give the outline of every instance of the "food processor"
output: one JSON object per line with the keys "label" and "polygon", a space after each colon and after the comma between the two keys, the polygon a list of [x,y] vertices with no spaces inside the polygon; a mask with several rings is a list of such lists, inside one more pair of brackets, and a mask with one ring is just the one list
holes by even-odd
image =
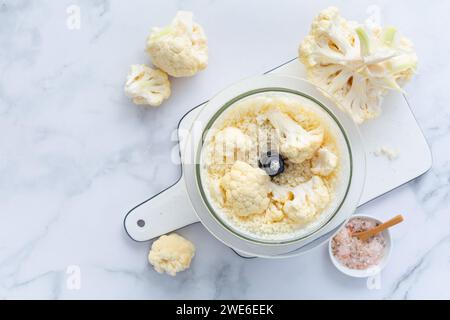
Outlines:
{"label": "food processor", "polygon": [[[199,108],[195,115],[188,113],[187,117],[191,117],[187,130],[179,130],[180,153],[182,166],[182,177],[172,186],[135,207],[127,213],[124,222],[125,231],[135,241],[146,241],[196,222],[200,222],[212,235],[244,257],[255,257],[278,258],[299,255],[327,241],[331,236],[352,214],[358,205],[363,189],[366,169],[365,154],[359,129],[350,118],[331,101],[325,97],[309,82],[300,78],[286,75],[267,74],[242,80],[225,89]],[[343,141],[345,154],[342,158],[348,168],[345,173],[343,185],[336,204],[328,217],[316,225],[306,234],[282,241],[267,241],[246,236],[229,226],[214,210],[203,187],[200,167],[203,144],[207,132],[224,111],[234,106],[237,102],[250,96],[264,93],[289,95],[301,99],[319,109],[331,119]]]}

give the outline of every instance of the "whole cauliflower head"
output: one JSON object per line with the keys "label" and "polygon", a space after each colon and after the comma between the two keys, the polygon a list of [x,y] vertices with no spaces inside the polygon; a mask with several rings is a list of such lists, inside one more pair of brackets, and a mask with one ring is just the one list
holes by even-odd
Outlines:
{"label": "whole cauliflower head", "polygon": [[287,160],[293,163],[301,163],[306,160],[312,158],[319,147],[320,147],[323,140],[323,131],[320,127],[311,131],[307,131],[299,124],[288,115],[278,110],[272,110],[268,112],[267,117],[271,124],[276,129],[280,139],[280,152],[282,156],[287,158]]}
{"label": "whole cauliflower head", "polygon": [[193,21],[193,12],[179,11],[170,25],[164,28],[154,28],[147,41],[147,51],[151,57],[154,65],[163,70],[173,77],[183,77],[192,76],[198,72],[206,68],[208,61],[208,52],[207,39],[201,26]]}
{"label": "whole cauliflower head", "polygon": [[298,223],[306,223],[310,221],[328,205],[330,201],[330,195],[328,189],[321,178],[317,176],[313,176],[310,180],[304,183],[300,184],[292,190],[291,200],[287,201],[284,205],[283,208],[284,213],[292,220]]}
{"label": "whole cauliflower head", "polygon": [[334,171],[337,166],[338,162],[338,157],[331,151],[326,147],[321,147],[317,152],[315,156],[313,157],[311,162],[312,166],[311,168],[311,172],[317,175],[324,176],[328,176]]}
{"label": "whole cauliflower head", "polygon": [[166,273],[172,276],[175,276],[177,272],[183,271],[189,268],[192,259],[195,253],[195,247],[191,242],[175,233],[162,236],[152,244],[152,246],[148,256],[149,263],[153,266],[158,273]]}
{"label": "whole cauliflower head", "polygon": [[229,208],[233,214],[243,217],[255,214],[262,214],[268,207],[270,200],[268,197],[270,177],[263,170],[253,167],[247,163],[242,161],[236,161],[229,172],[225,174],[221,181],[221,186],[225,192],[225,206]]}
{"label": "whole cauliflower head", "polygon": [[252,147],[252,141],[250,137],[239,129],[235,127],[226,127],[214,135],[214,142],[212,151],[217,164],[217,162],[224,164],[233,163],[237,160],[245,160]]}
{"label": "whole cauliflower head", "polygon": [[417,57],[409,40],[397,34],[396,30],[391,27],[383,28],[369,20],[364,24],[348,21],[340,16],[338,8],[330,7],[321,12],[315,18],[311,27],[310,33],[301,43],[299,49],[299,58],[306,68],[309,80],[334,101],[358,123],[377,117],[380,113],[382,100],[389,90],[401,90],[401,86],[410,80],[416,69],[417,63]]}
{"label": "whole cauliflower head", "polygon": [[153,69],[145,65],[132,65],[125,86],[125,94],[130,97],[135,104],[144,105],[159,106],[163,101],[169,97],[171,93],[169,80],[167,74],[161,70]]}

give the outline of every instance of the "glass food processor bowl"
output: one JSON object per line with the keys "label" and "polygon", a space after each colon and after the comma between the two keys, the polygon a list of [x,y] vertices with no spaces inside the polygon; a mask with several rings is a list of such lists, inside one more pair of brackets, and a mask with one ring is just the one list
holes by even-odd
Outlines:
{"label": "glass food processor bowl", "polygon": [[[305,238],[315,232],[328,222],[334,216],[341,206],[349,190],[352,172],[352,162],[351,151],[347,136],[337,120],[331,112],[319,102],[313,98],[301,92],[283,88],[261,88],[244,93],[233,99],[225,104],[206,125],[204,134],[202,140],[202,145],[197,155],[196,164],[196,177],[198,186],[203,199],[211,214],[226,228],[237,236],[241,237],[246,240],[264,244],[269,244],[276,243],[280,244],[292,242]],[[323,213],[294,232],[287,234],[274,235],[270,238],[258,237],[258,235],[247,232],[237,227],[225,216],[220,208],[213,201],[207,186],[208,184],[208,179],[205,167],[205,142],[211,138],[211,132],[214,132],[214,125],[221,122],[221,118],[227,115],[228,112],[239,107],[239,103],[248,100],[254,101],[258,97],[288,98],[297,100],[302,106],[314,111],[320,118],[327,121],[328,126],[339,146],[340,164],[334,190],[334,197]]]}
{"label": "glass food processor bowl", "polygon": [[[232,248],[242,253],[254,256],[272,256],[289,254],[317,239],[324,241],[323,236],[341,225],[355,210],[364,185],[365,165],[364,151],[358,129],[351,119],[337,108],[332,102],[324,98],[316,88],[305,80],[293,77],[278,75],[265,75],[244,80],[226,89],[210,100],[199,114],[196,123],[200,125],[201,135],[198,139],[193,139],[191,157],[189,162],[183,165],[186,177],[186,188],[192,204],[200,220],[210,232],[220,240]],[[272,95],[288,97],[297,101],[324,119],[335,136],[339,148],[340,166],[339,173],[332,201],[320,216],[296,232],[273,238],[264,238],[255,234],[251,234],[237,227],[227,220],[211,199],[205,181],[206,177],[202,168],[204,159],[203,154],[205,143],[215,125],[241,102],[263,95]]]}

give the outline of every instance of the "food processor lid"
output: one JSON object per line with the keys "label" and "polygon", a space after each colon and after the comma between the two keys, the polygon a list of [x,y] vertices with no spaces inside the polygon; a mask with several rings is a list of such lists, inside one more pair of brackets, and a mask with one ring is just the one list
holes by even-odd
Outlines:
{"label": "food processor lid", "polygon": [[[246,79],[231,86],[221,92],[213,98],[203,107],[194,123],[200,133],[186,141],[186,146],[182,155],[183,167],[187,192],[198,217],[205,227],[219,240],[228,246],[240,252],[250,255],[264,257],[272,257],[293,254],[302,252],[301,248],[317,240],[316,242],[325,242],[331,235],[332,231],[341,225],[355,211],[364,186],[365,172],[365,154],[359,130],[355,123],[333,103],[322,95],[320,91],[307,81],[296,77],[279,75],[263,75]],[[353,166],[351,172],[348,190],[343,202],[334,215],[326,224],[311,234],[299,240],[282,243],[263,243],[250,240],[230,231],[209,210],[206,205],[197,182],[198,166],[196,157],[200,151],[203,134],[207,125],[217,114],[222,107],[239,96],[248,92],[265,88],[268,91],[273,90],[297,92],[314,100],[325,108],[334,116],[346,135]]]}

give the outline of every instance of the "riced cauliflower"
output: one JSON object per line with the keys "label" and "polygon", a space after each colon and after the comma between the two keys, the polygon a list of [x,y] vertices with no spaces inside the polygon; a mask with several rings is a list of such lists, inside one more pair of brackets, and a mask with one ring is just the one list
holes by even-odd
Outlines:
{"label": "riced cauliflower", "polygon": [[183,271],[189,268],[192,259],[195,253],[195,247],[191,242],[175,233],[162,236],[152,244],[152,246],[148,256],[149,263],[153,266],[158,273],[166,273],[172,276],[175,276],[177,272]]}
{"label": "riced cauliflower", "polygon": [[198,72],[206,68],[208,61],[208,52],[207,39],[201,26],[193,21],[193,13],[185,11],[179,11],[170,25],[164,28],[154,28],[147,41],[147,51],[151,57],[153,64],[166,72],[173,77],[183,77],[192,76]]}
{"label": "riced cauliflower", "polygon": [[270,178],[264,171],[258,168],[255,168],[243,161],[236,161],[229,172],[225,174],[221,180],[221,186],[224,190],[225,194],[225,206],[229,207],[235,215],[243,217],[255,214],[261,214],[267,209],[270,201],[268,197]]}
{"label": "riced cauliflower", "polygon": [[285,157],[292,163],[301,163],[307,159],[311,159],[316,151],[320,146],[323,140],[323,131],[319,128],[311,131],[307,131],[304,129],[288,115],[278,110],[273,110],[268,113],[267,117],[271,123],[278,132],[281,141],[280,146],[281,155]]}
{"label": "riced cauliflower", "polygon": [[144,105],[159,106],[163,101],[169,97],[171,92],[170,85],[167,74],[161,70],[153,69],[145,65],[132,65],[125,86],[125,94],[130,97],[135,104]]}
{"label": "riced cauliflower", "polygon": [[363,24],[347,20],[340,16],[338,8],[330,7],[320,12],[312,24],[310,34],[304,39],[299,48],[299,58],[306,68],[309,80],[330,97],[358,123],[377,117],[380,113],[382,100],[389,90],[401,90],[401,86],[410,80],[416,69],[417,63],[417,57],[410,41],[397,33],[395,29],[391,27],[383,28],[370,21]]}
{"label": "riced cauliflower", "polygon": [[328,176],[334,171],[337,166],[338,162],[338,157],[326,147],[321,147],[316,154],[312,159],[312,163],[311,172],[317,175],[324,176]]}
{"label": "riced cauliflower", "polygon": [[232,163],[236,160],[243,160],[249,152],[252,146],[252,141],[249,136],[243,133],[240,129],[233,127],[227,127],[217,133],[214,138],[214,143],[213,154],[215,158],[216,162],[223,163]]}
{"label": "riced cauliflower", "polygon": [[330,201],[330,195],[328,190],[321,178],[317,176],[313,176],[312,179],[295,187],[292,191],[293,199],[286,202],[283,207],[284,212],[292,220],[299,223],[305,223],[311,220],[327,206]]}

